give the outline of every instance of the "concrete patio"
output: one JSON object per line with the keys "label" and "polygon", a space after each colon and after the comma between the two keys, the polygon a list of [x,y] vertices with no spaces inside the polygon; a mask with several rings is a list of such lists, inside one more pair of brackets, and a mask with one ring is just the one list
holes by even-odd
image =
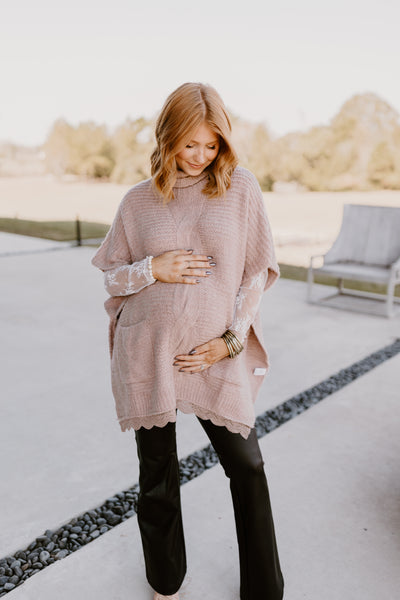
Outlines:
{"label": "concrete patio", "polygon": [[[0,452],[2,459],[2,485],[0,491],[0,558],[25,548],[47,529],[54,529],[138,481],[138,468],[133,431],[122,434],[116,419],[110,385],[107,340],[107,317],[103,308],[104,292],[101,273],[89,263],[95,249],[84,247],[48,251],[48,242],[0,234],[0,253],[26,251],[0,258],[2,270],[1,327],[3,341]],[[285,600],[398,600],[400,593],[400,393],[400,355],[396,355],[259,440],[264,457],[285,584]],[[390,319],[307,304],[305,283],[281,279],[263,296],[262,313],[265,340],[272,366],[255,404],[258,415],[400,338],[400,317]],[[146,581],[136,517],[132,517],[67,557],[44,568],[6,595],[12,600],[151,600],[152,594]],[[188,572],[181,594],[182,600],[239,600],[238,556],[228,482],[219,464],[181,487],[188,560]],[[194,416],[178,414],[178,447],[181,458],[209,444],[208,439]],[[322,296],[327,289],[317,285]]]}

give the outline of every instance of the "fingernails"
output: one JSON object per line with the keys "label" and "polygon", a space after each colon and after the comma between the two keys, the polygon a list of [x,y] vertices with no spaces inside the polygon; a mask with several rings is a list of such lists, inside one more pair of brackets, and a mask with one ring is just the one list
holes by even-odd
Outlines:
{"label": "fingernails", "polygon": [[193,249],[189,249],[186,251],[190,252],[193,252]]}
{"label": "fingernails", "polygon": [[208,275],[209,275],[213,272],[207,270],[206,273]]}
{"label": "fingernails", "polygon": [[214,258],[211,256],[207,256],[207,260],[208,258],[210,260]]}
{"label": "fingernails", "polygon": [[193,348],[189,353],[189,355],[195,354],[196,352],[195,348],[194,350]]}
{"label": "fingernails", "polygon": [[211,265],[209,266],[216,266],[216,264],[217,263],[213,262],[208,263]]}
{"label": "fingernails", "polygon": [[197,278],[196,283],[200,283],[202,281],[198,279]]}

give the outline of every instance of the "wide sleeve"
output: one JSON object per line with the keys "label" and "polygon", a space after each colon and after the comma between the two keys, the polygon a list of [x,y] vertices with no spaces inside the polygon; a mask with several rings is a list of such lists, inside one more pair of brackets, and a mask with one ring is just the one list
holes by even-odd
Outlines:
{"label": "wide sleeve", "polygon": [[151,263],[151,256],[148,256],[140,261],[136,261],[132,264],[122,265],[113,269],[108,270],[104,272],[104,285],[107,292],[112,296],[127,296],[138,292],[156,281],[152,274]]}
{"label": "wide sleeve", "polygon": [[235,309],[232,324],[229,328],[239,339],[243,343],[246,337],[251,324],[252,324],[259,308],[268,275],[267,270],[254,277],[250,283],[250,287],[240,286],[235,302]]}
{"label": "wide sleeve", "polygon": [[111,226],[105,238],[92,259],[92,264],[103,271],[106,271],[122,265],[132,264],[133,260],[126,235],[122,217],[122,201],[118,209]]}
{"label": "wide sleeve", "polygon": [[263,292],[273,285],[280,275],[279,267],[276,258],[272,234],[265,207],[263,195],[257,180],[253,174],[249,173],[249,196],[246,250],[245,264],[241,284],[235,299],[234,317],[230,328],[236,335],[243,342],[258,312]]}
{"label": "wide sleeve", "polygon": [[121,206],[118,210],[112,225],[106,237],[98,250],[92,260],[92,264],[100,269],[104,272],[104,283],[106,291],[112,296],[127,296],[138,292],[156,281],[152,274],[150,255],[139,261],[133,261],[125,231],[121,214]]}

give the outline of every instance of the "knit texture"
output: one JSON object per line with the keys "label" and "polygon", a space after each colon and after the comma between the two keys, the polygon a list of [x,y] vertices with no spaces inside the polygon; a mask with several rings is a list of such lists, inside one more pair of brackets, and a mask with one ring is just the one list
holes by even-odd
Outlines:
{"label": "knit texture", "polygon": [[202,193],[208,172],[193,176],[180,174],[174,188],[175,198],[167,205],[153,192],[150,179],[133,186],[123,198],[108,234],[92,260],[93,264],[105,272],[144,259],[147,255],[157,256],[169,250],[193,248],[193,253],[213,256],[216,263],[211,276],[202,279],[198,285],[156,282],[129,296],[111,296],[104,305],[110,317],[109,342],[111,361],[111,380],[117,415],[121,429],[160,426],[176,419],[176,409],[192,413],[247,437],[255,422],[254,401],[270,364],[264,345],[259,309],[256,313],[244,343],[244,350],[234,358],[224,358],[200,373],[181,373],[173,364],[175,355],[188,353],[193,347],[220,336],[232,324],[239,287],[250,288],[263,277],[264,291],[274,283],[279,275],[270,228],[261,191],[255,176],[245,168],[237,167],[233,173],[231,185],[225,198],[209,198]]}

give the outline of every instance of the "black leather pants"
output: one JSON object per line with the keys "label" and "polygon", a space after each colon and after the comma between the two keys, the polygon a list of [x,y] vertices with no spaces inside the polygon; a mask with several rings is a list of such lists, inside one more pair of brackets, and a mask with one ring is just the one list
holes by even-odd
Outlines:
{"label": "black leather pants", "polygon": [[[199,419],[213,446],[230,481],[239,550],[240,568],[240,600],[282,600],[284,584],[279,561],[267,482],[263,466],[264,465],[255,431],[253,429],[246,441],[241,435],[232,433],[224,427],[216,426],[208,420]],[[154,427],[149,430],[142,428],[135,432],[140,468],[139,484],[138,521],[142,540],[147,578],[154,590],[165,595],[173,594],[180,588],[186,572],[186,558],[180,499],[179,472],[176,446],[175,423],[169,423],[163,428]]]}

